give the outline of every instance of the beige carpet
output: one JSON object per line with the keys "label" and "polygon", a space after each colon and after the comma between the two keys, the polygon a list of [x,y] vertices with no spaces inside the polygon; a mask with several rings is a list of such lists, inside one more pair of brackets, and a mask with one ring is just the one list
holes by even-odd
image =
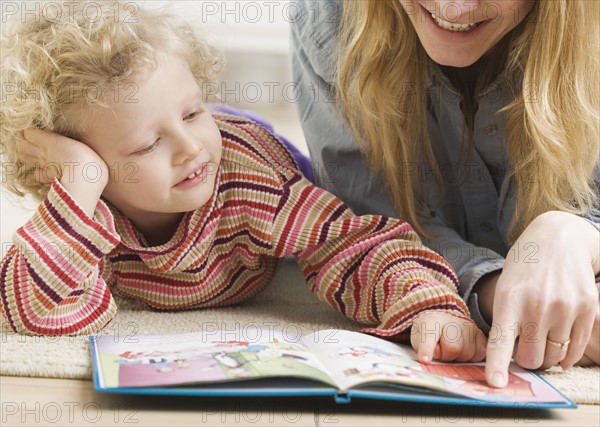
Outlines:
{"label": "beige carpet", "polygon": [[[147,310],[143,305],[133,301],[118,299],[119,311],[117,317],[108,325],[102,334],[126,336],[140,334],[187,332],[219,328],[223,329],[260,327],[283,330],[288,337],[296,337],[319,329],[334,328],[356,330],[361,327],[319,301],[309,292],[299,268],[292,262],[286,261],[275,277],[272,284],[262,293],[242,305],[227,308],[167,313]],[[91,365],[87,337],[28,337],[11,333],[2,323],[0,337],[0,375],[79,379],[91,379]],[[577,403],[584,404],[600,404],[600,367],[588,368],[573,368],[566,373],[555,367],[542,375],[551,383]]]}

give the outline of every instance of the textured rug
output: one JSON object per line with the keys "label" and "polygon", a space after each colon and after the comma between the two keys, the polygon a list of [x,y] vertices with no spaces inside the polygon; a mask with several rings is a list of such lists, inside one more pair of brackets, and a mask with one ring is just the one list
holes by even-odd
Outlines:
{"label": "textured rug", "polygon": [[[117,316],[101,333],[107,335],[132,336],[138,334],[152,334],[186,332],[221,329],[229,330],[260,327],[283,330],[287,337],[298,337],[317,330],[330,328],[358,330],[360,325],[348,319],[325,304],[320,302],[311,294],[298,267],[292,261],[285,261],[270,286],[260,294],[243,304],[225,308],[176,312],[161,312],[149,310],[144,304],[116,297],[119,308]],[[0,374],[12,376],[45,377],[71,379],[91,379],[92,375],[88,341],[87,337],[31,337],[14,334],[2,323],[0,327]],[[575,367],[566,372],[556,367],[542,374],[544,378],[578,404],[600,404],[600,367],[586,368]]]}

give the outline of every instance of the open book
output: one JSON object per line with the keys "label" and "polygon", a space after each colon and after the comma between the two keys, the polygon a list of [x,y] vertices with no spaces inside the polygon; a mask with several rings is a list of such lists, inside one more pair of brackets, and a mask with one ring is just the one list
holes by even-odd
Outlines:
{"label": "open book", "polygon": [[337,402],[348,402],[352,398],[362,398],[479,405],[538,407],[577,407],[574,403],[538,376],[513,364],[510,369],[508,386],[500,390],[486,386],[483,363],[432,363],[428,365],[418,363],[412,348],[360,333],[334,329],[317,331],[301,338],[284,330],[245,328],[237,330],[216,330],[185,334],[116,336],[98,335],[90,337],[95,387],[97,391],[121,393],[226,396],[333,396]]}

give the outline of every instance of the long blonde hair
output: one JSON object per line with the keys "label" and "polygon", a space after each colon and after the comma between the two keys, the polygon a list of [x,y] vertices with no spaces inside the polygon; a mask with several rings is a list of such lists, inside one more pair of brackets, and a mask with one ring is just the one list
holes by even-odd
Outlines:
{"label": "long blonde hair", "polygon": [[[506,141],[511,167],[508,177],[517,189],[516,207],[508,231],[507,240],[512,242],[535,217],[548,210],[559,210],[576,214],[588,212],[599,205],[594,173],[600,148],[599,116],[600,98],[599,82],[600,1],[538,0],[528,16],[507,38],[505,71],[515,95],[513,101],[500,111],[506,115]],[[426,92],[427,58],[407,14],[398,1],[367,0],[343,2],[343,16],[339,34],[338,65],[338,87],[344,114],[373,171],[380,171],[387,185],[397,212],[421,234],[426,235],[419,213],[425,206],[422,183],[410,165],[424,161],[434,169],[439,181],[440,175],[433,156],[426,125]],[[499,65],[490,61],[484,74],[493,75],[490,69]]]}
{"label": "long blonde hair", "polygon": [[12,192],[20,196],[28,193],[40,200],[48,193],[49,185],[36,182],[32,168],[25,165],[18,159],[18,147],[23,141],[23,129],[36,127],[74,137],[85,129],[85,122],[92,107],[106,104],[107,97],[126,103],[136,89],[129,84],[141,70],[155,68],[157,51],[168,51],[183,55],[199,85],[216,92],[216,77],[222,66],[222,58],[219,51],[202,40],[189,24],[167,11],[140,8],[136,2],[114,1],[80,1],[63,3],[49,2],[35,5],[38,13],[26,13],[22,22],[15,22],[3,37],[0,47],[2,51],[0,81],[0,153],[3,159],[3,183]]}

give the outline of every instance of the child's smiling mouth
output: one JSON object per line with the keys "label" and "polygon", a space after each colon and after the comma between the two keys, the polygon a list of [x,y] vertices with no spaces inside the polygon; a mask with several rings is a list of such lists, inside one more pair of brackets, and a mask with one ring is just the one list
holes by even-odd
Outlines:
{"label": "child's smiling mouth", "polygon": [[190,188],[196,185],[201,182],[205,182],[207,177],[208,166],[208,162],[204,162],[198,169],[191,173],[184,179],[177,183],[174,187],[181,188]]}

